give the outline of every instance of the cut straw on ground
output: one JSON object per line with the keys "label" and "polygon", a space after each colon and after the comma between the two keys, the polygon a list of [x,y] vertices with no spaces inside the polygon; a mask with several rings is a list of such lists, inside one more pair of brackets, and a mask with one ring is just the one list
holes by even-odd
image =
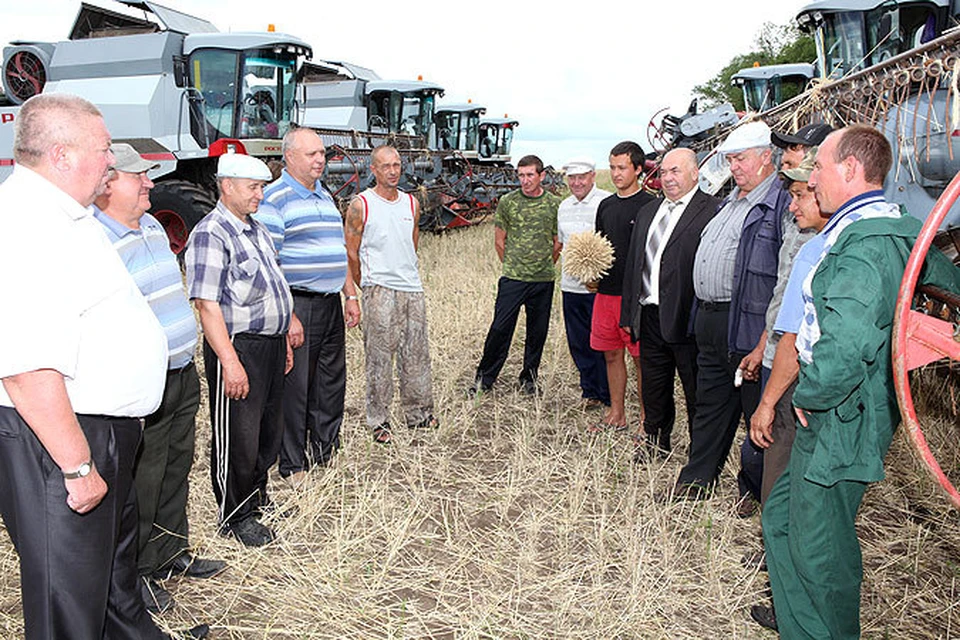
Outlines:
{"label": "cut straw on ground", "polygon": [[[364,421],[362,346],[359,330],[348,331],[348,391],[342,450],[329,467],[312,471],[295,491],[273,474],[269,486],[278,509],[267,521],[279,531],[277,543],[251,550],[218,535],[209,477],[209,422],[205,405],[200,414],[190,502],[191,539],[196,555],[226,559],[230,570],[210,580],[171,579],[165,583],[178,605],[158,619],[169,630],[208,622],[216,639],[587,638],[657,639],[776,638],[749,620],[749,606],[765,602],[766,574],[740,563],[743,556],[760,549],[759,516],[742,521],[735,515],[737,459],[732,455],[715,496],[701,503],[663,501],[685,459],[688,427],[681,417],[674,431],[675,450],[668,459],[645,465],[633,464],[631,438],[621,434],[588,435],[585,431],[599,416],[582,408],[576,372],[567,350],[557,294],[541,371],[542,398],[530,399],[517,392],[524,324],[521,318],[511,356],[493,392],[480,398],[466,395],[492,314],[499,269],[490,225],[441,236],[422,236],[420,259],[427,294],[437,413],[443,425],[436,432],[400,431],[389,449],[374,444]],[[900,433],[888,459],[888,479],[869,490],[859,520],[865,567],[862,620],[864,638],[926,639],[958,637],[960,552],[959,521],[916,462]],[[17,558],[5,534],[0,545],[0,638],[22,637]],[[957,473],[956,414],[949,404],[939,408],[931,438],[944,445],[940,452]],[[934,381],[925,385],[933,401],[950,395]],[[632,429],[637,428],[637,398],[629,397],[628,415]]]}

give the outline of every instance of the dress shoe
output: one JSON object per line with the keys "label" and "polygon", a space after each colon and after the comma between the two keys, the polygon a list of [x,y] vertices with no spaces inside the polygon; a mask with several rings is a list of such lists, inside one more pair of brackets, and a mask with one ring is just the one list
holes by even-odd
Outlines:
{"label": "dress shoe", "polygon": [[760,507],[759,502],[754,499],[752,495],[748,494],[741,496],[736,506],[736,514],[738,518],[744,519],[749,518],[756,514]]}
{"label": "dress shoe", "polygon": [[200,579],[213,577],[226,569],[225,561],[217,560],[196,558],[185,552],[176,556],[173,561],[154,573],[154,578],[161,580],[176,576],[183,576]]}
{"label": "dress shoe", "polygon": [[275,534],[272,530],[261,523],[255,517],[249,517],[239,522],[225,524],[221,531],[222,535],[230,536],[234,537],[247,547],[258,547],[263,546],[275,540]]}
{"label": "dress shoe", "polygon": [[478,397],[490,392],[492,390],[492,386],[485,385],[479,377],[468,387],[466,396],[469,398]]}
{"label": "dress shoe", "polygon": [[766,560],[765,551],[761,550],[760,551],[750,552],[746,553],[741,559],[741,562],[745,568],[752,570],[756,569],[764,572],[768,570]]}
{"label": "dress shoe", "polygon": [[778,626],[774,609],[775,608],[761,605],[753,605],[750,610],[751,618],[760,625],[771,630],[778,630]]}
{"label": "dress shoe", "polygon": [[167,636],[172,640],[201,640],[209,635],[209,626],[206,624],[202,624],[183,631],[177,632],[170,636]]}
{"label": "dress shoe", "polygon": [[542,390],[536,382],[535,380],[527,378],[519,382],[519,389],[522,394],[531,397],[537,397],[542,396]]}
{"label": "dress shoe", "polygon": [[710,494],[710,489],[697,484],[690,483],[686,484],[677,484],[674,489],[673,494],[674,501],[701,501],[707,499]]}
{"label": "dress shoe", "polygon": [[147,611],[153,614],[161,614],[172,608],[175,604],[174,598],[154,580],[145,576],[141,576],[140,581],[141,596],[144,602]]}

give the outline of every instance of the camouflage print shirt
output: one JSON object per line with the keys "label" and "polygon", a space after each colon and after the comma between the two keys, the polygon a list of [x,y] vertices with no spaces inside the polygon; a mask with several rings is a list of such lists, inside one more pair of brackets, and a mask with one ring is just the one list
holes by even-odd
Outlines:
{"label": "camouflage print shirt", "polygon": [[546,190],[539,197],[527,197],[520,189],[501,197],[496,211],[495,225],[506,232],[503,262],[503,276],[515,280],[527,282],[539,282],[552,281],[555,276],[553,257],[554,238],[557,234],[557,213],[561,198]]}

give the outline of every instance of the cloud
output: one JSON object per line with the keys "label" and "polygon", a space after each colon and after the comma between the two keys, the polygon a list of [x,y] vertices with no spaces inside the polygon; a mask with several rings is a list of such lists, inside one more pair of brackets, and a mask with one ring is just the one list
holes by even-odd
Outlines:
{"label": "cloud", "polygon": [[[685,113],[694,86],[712,77],[730,58],[749,49],[760,26],[766,21],[785,23],[805,4],[746,0],[724,3],[709,0],[663,3],[617,1],[597,4],[577,3],[570,9],[549,3],[492,0],[482,3],[452,3],[446,0],[423,0],[407,11],[394,1],[370,0],[348,11],[332,9],[330,3],[305,3],[300,0],[192,0],[165,0],[164,5],[205,18],[225,31],[263,31],[270,24],[313,45],[315,58],[350,61],[373,69],[386,79],[412,79],[420,75],[445,87],[444,103],[463,102],[470,99],[487,107],[487,116],[509,115],[521,121],[515,144],[518,150],[532,143],[544,149],[545,161],[560,165],[580,143],[634,139],[646,146],[646,128],[651,116],[665,106],[674,114]],[[29,3],[5,3],[0,39],[61,39],[66,37],[81,3],[73,0],[35,0]],[[120,6],[107,0],[95,1],[112,10]]]}

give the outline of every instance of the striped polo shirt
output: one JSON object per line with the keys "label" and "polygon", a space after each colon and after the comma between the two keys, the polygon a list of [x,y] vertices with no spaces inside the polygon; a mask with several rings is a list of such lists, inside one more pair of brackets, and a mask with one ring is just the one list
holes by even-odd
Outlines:
{"label": "striped polo shirt", "polygon": [[314,190],[307,189],[283,169],[281,177],[264,189],[264,199],[255,217],[267,227],[277,250],[284,275],[292,290],[306,290],[319,293],[337,293],[343,288],[347,272],[347,260],[342,217],[332,197],[318,180]]}
{"label": "striped polo shirt", "polygon": [[140,221],[140,229],[132,229],[109,217],[94,206],[94,215],[103,226],[108,237],[162,326],[168,341],[168,369],[180,369],[192,361],[197,340],[197,328],[193,310],[186,299],[180,267],[175,256],[170,249],[168,237],[161,224],[149,214],[144,214]]}

